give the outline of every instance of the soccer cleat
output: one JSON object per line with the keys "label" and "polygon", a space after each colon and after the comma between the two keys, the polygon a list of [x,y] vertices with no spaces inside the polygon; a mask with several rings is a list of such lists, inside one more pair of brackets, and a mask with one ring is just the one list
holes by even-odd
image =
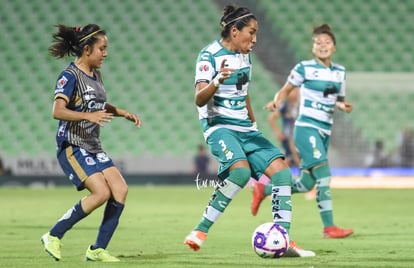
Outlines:
{"label": "soccer cleat", "polygon": [[88,261],[107,262],[117,262],[121,261],[117,258],[111,255],[110,255],[108,251],[102,248],[98,248],[94,250],[92,250],[89,246],[86,252],[86,260]]}
{"label": "soccer cleat", "polygon": [[323,231],[324,238],[344,238],[352,234],[353,234],[353,229],[345,229],[335,226],[328,226],[330,227],[325,227]]}
{"label": "soccer cleat", "polygon": [[265,196],[265,185],[261,183],[255,183],[253,186],[253,195],[251,205],[251,212],[253,216],[256,216],[258,212],[260,204],[264,200]]}
{"label": "soccer cleat", "polygon": [[51,236],[49,232],[48,232],[41,237],[41,242],[44,246],[45,251],[57,261],[59,261],[61,258],[61,253],[60,249],[62,245],[62,244],[59,238],[54,236]]}
{"label": "soccer cleat", "polygon": [[313,257],[317,255],[312,251],[308,250],[305,250],[301,248],[292,240],[291,239],[287,252],[281,257]]}
{"label": "soccer cleat", "polygon": [[207,235],[208,234],[199,230],[194,230],[185,238],[184,243],[185,244],[189,246],[189,247],[195,251],[198,251],[203,243],[206,239]]}

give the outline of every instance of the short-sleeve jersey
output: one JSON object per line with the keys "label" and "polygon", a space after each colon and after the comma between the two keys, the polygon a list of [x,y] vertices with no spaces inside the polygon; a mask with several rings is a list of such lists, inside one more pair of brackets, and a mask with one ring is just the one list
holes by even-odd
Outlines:
{"label": "short-sleeve jersey", "polygon": [[236,53],[228,50],[222,46],[219,40],[216,40],[201,50],[197,59],[195,75],[195,84],[201,82],[205,82],[209,83],[219,72],[221,67],[222,61],[226,59],[225,67],[235,69],[234,73],[219,86],[216,92],[206,105],[201,107],[197,107],[200,121],[205,139],[214,131],[219,128],[227,128],[242,132],[254,131],[258,130],[252,124],[248,114],[246,103],[246,99],[248,95],[248,87],[251,76],[251,62],[249,54]]}
{"label": "short-sleeve jersey", "polygon": [[288,82],[297,87],[300,87],[300,104],[299,115],[296,121],[295,125],[312,127],[320,130],[330,136],[333,122],[333,115],[335,108],[335,104],[338,97],[345,97],[345,68],[338,64],[332,62],[330,68],[320,64],[317,60],[313,59],[300,62],[293,68],[288,78]]}
{"label": "short-sleeve jersey", "polygon": [[[92,112],[105,109],[106,94],[100,73],[95,69],[92,77],[87,75],[78,68],[72,62],[60,75],[57,81],[54,94],[54,99],[61,98],[67,101],[67,109],[80,112]],[[80,121],[69,121],[59,120],[56,138],[58,148],[67,143],[80,147],[92,153],[97,153],[102,152],[101,143],[99,138],[100,132],[100,125],[84,120]]]}

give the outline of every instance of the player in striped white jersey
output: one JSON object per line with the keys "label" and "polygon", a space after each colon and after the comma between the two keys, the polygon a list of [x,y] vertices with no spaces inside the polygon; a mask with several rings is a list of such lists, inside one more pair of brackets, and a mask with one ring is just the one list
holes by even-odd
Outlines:
{"label": "player in striped white jersey", "polygon": [[95,24],[89,24],[84,27],[71,27],[59,24],[58,32],[53,35],[53,43],[49,48],[49,52],[53,57],[60,58],[67,56],[76,56],[75,60],[60,74],[55,87],[53,110],[53,118],[59,120],[56,136],[57,146],[57,157],[62,170],[79,191],[86,189],[90,192],[66,212],[41,239],[45,250],[49,254],[57,261],[61,259],[61,241],[68,230],[99,207],[105,204],[102,220],[95,243],[86,249],[86,259],[91,261],[116,262],[120,260],[109,254],[106,249],[116,229],[125,204],[128,188],[119,170],[101,146],[100,137],[100,127],[109,122],[114,116],[123,117],[139,127],[141,122],[137,116],[107,102],[105,89],[99,69],[107,55],[108,42],[105,30]]}
{"label": "player in striped white jersey", "polygon": [[[300,87],[300,104],[299,115],[295,123],[294,136],[295,145],[301,158],[301,176],[292,182],[292,193],[311,191],[316,183],[317,191],[316,199],[322,222],[324,227],[323,234],[325,238],[343,238],[352,234],[354,230],[341,228],[334,225],[332,200],[330,190],[331,174],[327,156],[333,120],[333,115],[335,108],[348,113],[352,111],[352,104],[345,100],[345,68],[331,61],[332,56],[336,50],[336,39],[329,25],[325,24],[315,28],[313,32],[313,49],[314,59],[302,61],[293,68],[285,84],[275,96],[274,100],[265,106],[268,110],[272,111],[281,105],[290,92],[296,87]],[[255,184],[252,206],[252,214],[255,215],[264,196],[268,195],[271,186],[264,187],[263,185]]]}
{"label": "player in striped white jersey", "polygon": [[[213,42],[201,50],[197,59],[195,79],[195,100],[199,114],[199,118],[205,139],[212,154],[219,163],[218,177],[222,180],[221,185],[215,189],[200,221],[185,239],[184,243],[194,250],[199,250],[213,224],[215,223],[238,192],[243,189],[251,177],[258,179],[262,174],[266,174],[273,182],[272,195],[272,210],[274,222],[280,224],[289,232],[291,217],[291,183],[292,177],[288,167],[283,160],[284,156],[281,151],[268,141],[256,127],[254,114],[250,102],[248,91],[252,67],[249,53],[256,42],[256,34],[258,30],[258,24],[256,18],[247,8],[229,5],[224,8],[224,12],[221,22],[222,30],[220,39]],[[299,257],[314,256],[314,252],[301,249],[292,241],[286,256]]]}

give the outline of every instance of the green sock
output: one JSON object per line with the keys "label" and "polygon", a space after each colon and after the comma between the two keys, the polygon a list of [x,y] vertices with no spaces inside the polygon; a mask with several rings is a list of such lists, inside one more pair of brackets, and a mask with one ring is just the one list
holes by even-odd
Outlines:
{"label": "green sock", "polygon": [[265,186],[265,191],[264,189],[265,196],[269,196],[272,192],[272,189],[273,185],[271,182],[269,183]]}
{"label": "green sock", "polygon": [[251,173],[249,168],[235,168],[229,172],[229,177],[223,181],[221,185],[217,187],[213,193],[202,217],[199,224],[195,228],[196,230],[200,230],[207,233],[211,227],[218,219],[233,199],[242,188],[246,185],[250,178]]}
{"label": "green sock", "polygon": [[291,219],[291,213],[292,209],[291,202],[291,182],[292,178],[291,174],[290,169],[284,169],[276,173],[271,176],[272,191],[271,195],[272,199],[271,205],[272,207],[273,221],[286,229],[289,234]]}
{"label": "green sock", "polygon": [[312,175],[316,178],[317,186],[317,199],[316,199],[322,222],[324,227],[330,226],[334,226],[333,215],[333,207],[330,188],[330,184],[331,176],[330,169],[328,165],[322,165],[312,170]]}
{"label": "green sock", "polygon": [[302,170],[299,178],[295,179],[292,180],[292,193],[308,192],[308,191],[312,190],[315,185],[316,182],[314,177],[312,176],[308,170]]}

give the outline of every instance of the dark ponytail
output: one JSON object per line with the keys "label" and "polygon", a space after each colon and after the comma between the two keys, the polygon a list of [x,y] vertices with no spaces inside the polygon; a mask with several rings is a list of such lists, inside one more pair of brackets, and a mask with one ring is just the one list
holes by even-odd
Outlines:
{"label": "dark ponytail", "polygon": [[56,25],[58,31],[52,35],[53,43],[48,49],[51,56],[58,58],[62,58],[66,56],[81,56],[83,51],[83,47],[86,45],[94,46],[92,45],[97,41],[96,34],[105,34],[107,33],[96,24],[89,24],[82,28],[78,26],[74,27],[71,27],[60,24]]}

